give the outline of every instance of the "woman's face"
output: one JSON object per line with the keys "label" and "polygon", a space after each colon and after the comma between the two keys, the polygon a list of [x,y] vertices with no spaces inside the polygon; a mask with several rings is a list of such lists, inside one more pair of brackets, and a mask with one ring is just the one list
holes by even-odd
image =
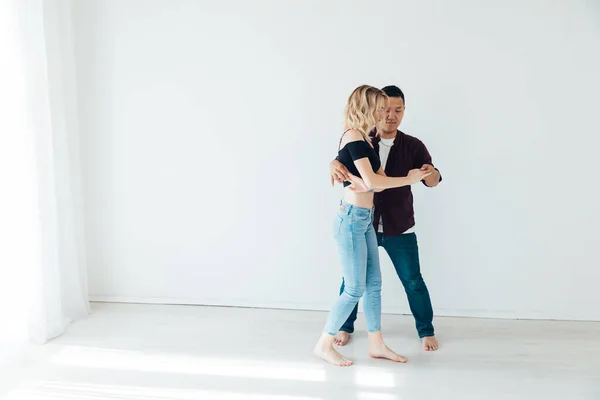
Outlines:
{"label": "woman's face", "polygon": [[379,123],[385,116],[385,111],[387,107],[388,99],[384,99],[386,100],[381,100],[374,111],[374,117],[376,122]]}

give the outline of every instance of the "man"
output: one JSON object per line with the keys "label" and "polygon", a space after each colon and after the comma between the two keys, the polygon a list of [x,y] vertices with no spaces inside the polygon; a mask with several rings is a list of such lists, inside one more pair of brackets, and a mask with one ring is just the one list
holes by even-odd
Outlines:
{"label": "man", "polygon": [[[434,351],[438,349],[438,343],[434,335],[433,314],[429,293],[421,274],[420,269],[417,240],[414,228],[415,223],[414,219],[413,198],[410,185],[375,193],[375,211],[374,224],[377,234],[378,244],[386,250],[405,289],[419,336],[426,351]],[[431,156],[425,146],[421,141],[398,130],[404,116],[405,104],[405,96],[397,86],[387,86],[382,89],[389,98],[389,105],[382,120],[377,127],[377,135],[372,132],[373,144],[379,155],[387,177],[405,177],[411,169],[419,168],[432,173],[422,181],[427,187],[436,187],[442,179],[438,170],[433,167]],[[354,330],[354,323],[357,317],[357,305],[336,336],[335,343],[341,347],[348,342]],[[335,160],[330,165],[332,186],[335,180],[340,183],[349,180],[348,171],[339,161]],[[340,293],[345,289],[343,281]]]}

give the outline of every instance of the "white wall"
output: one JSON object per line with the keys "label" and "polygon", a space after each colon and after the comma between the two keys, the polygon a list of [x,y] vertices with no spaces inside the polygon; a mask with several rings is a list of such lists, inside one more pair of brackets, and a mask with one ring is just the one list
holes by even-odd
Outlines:
{"label": "white wall", "polygon": [[[407,112],[401,129],[424,140],[445,177],[442,186],[433,190],[415,188],[417,219],[423,271],[438,315],[449,315],[600,320],[599,191],[596,157],[599,147],[600,6],[590,1],[312,1],[91,0],[75,2],[77,52],[90,278],[92,299],[105,300],[328,309],[336,295],[341,275],[330,227],[342,190],[328,187],[328,163],[335,155],[346,97],[358,84],[398,84],[407,94]],[[387,256],[383,257],[385,312],[409,312],[405,296]]]}

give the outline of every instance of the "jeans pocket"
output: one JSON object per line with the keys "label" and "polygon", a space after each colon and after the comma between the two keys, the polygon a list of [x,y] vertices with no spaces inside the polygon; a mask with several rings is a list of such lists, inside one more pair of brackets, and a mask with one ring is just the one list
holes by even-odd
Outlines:
{"label": "jeans pocket", "polygon": [[353,222],[358,226],[362,228],[363,227],[368,227],[373,222],[372,218],[370,214],[366,214],[362,213],[361,214],[357,214],[353,215]]}
{"label": "jeans pocket", "polygon": [[343,219],[338,215],[337,214],[334,220],[333,229],[334,238],[335,236],[336,238],[339,234],[343,221]]}

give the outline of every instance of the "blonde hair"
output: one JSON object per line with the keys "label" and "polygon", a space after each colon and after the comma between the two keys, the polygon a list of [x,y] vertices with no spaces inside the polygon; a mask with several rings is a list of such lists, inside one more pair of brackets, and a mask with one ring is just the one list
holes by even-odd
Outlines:
{"label": "blonde hair", "polygon": [[370,143],[369,135],[370,131],[375,127],[376,123],[375,112],[381,107],[385,107],[388,98],[384,91],[368,85],[362,85],[355,89],[349,97],[346,106],[344,116],[344,130],[353,129],[360,131],[364,139]]}

